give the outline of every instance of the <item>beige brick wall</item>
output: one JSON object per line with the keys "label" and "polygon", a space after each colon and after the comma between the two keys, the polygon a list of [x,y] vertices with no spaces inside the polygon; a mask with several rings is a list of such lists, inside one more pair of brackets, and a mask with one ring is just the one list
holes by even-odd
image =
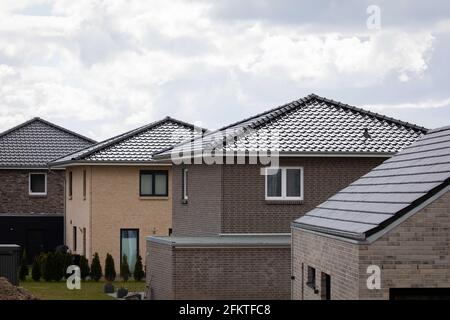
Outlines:
{"label": "beige brick wall", "polygon": [[[449,191],[371,244],[360,246],[360,272],[362,276],[360,282],[360,299],[389,299],[389,288],[421,288],[450,287],[450,195]],[[366,271],[368,265],[378,265],[381,269],[381,290],[368,290],[366,283]]]}
{"label": "beige brick wall", "polygon": [[[293,239],[293,272],[295,279],[293,286],[293,299],[315,299],[320,298],[320,294],[314,294],[312,289],[302,284],[302,264],[304,267],[304,279],[306,279],[306,268],[309,264],[317,269],[317,287],[320,292],[320,272],[325,272],[331,275],[331,299],[389,299],[389,288],[423,288],[450,287],[450,192],[448,192],[406,220],[372,243],[363,245],[355,244],[297,229],[292,229]],[[378,265],[381,270],[381,290],[368,290],[367,285],[367,269],[368,265]]]}
{"label": "beige brick wall", "polygon": [[[292,229],[293,243],[293,274],[295,278],[293,282],[292,298],[296,300],[316,300],[321,299],[322,290],[321,273],[323,272],[329,274],[331,278],[331,299],[335,300],[344,299],[357,299],[359,295],[359,270],[358,261],[359,251],[357,245],[335,239],[325,237],[294,228]],[[307,279],[307,267],[310,266],[316,269],[316,285],[317,293],[310,287],[306,285]]]}
{"label": "beige brick wall", "polygon": [[[65,234],[66,240],[66,245],[71,249],[73,253],[83,254],[83,228],[86,228],[86,255],[89,259],[93,253],[91,251],[91,218],[90,213],[92,196],[91,191],[91,184],[90,184],[92,172],[91,167],[81,166],[79,167],[74,167],[66,169],[66,220],[65,218],[66,230]],[[86,184],[86,200],[83,196],[83,170],[86,170],[87,183]],[[77,250],[74,252],[73,233],[73,229],[74,225],[77,229]],[[72,198],[68,198],[69,182],[69,172],[72,172]]]}
{"label": "beige brick wall", "polygon": [[[82,199],[82,167],[73,167],[73,199],[67,201],[67,223],[70,227],[67,230],[68,247],[72,248],[71,240],[72,236],[72,225],[79,227],[87,227],[88,248],[87,253],[89,259],[94,252],[98,252],[103,266],[107,253],[111,253],[115,261],[116,270],[119,270],[120,262],[120,229],[139,229],[139,248],[140,254],[144,259],[146,247],[145,236],[156,235],[167,235],[172,224],[172,200],[171,167],[165,166],[148,166],[144,167],[134,166],[88,166],[87,171],[87,183],[88,193],[86,201]],[[168,170],[169,197],[139,197],[139,170]],[[80,232],[77,252],[81,254],[81,234]]]}

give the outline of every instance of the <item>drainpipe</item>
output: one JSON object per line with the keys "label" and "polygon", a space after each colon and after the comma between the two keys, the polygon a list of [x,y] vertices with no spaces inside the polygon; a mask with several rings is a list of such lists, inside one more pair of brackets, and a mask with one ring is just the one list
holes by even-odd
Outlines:
{"label": "drainpipe", "polygon": [[294,279],[293,269],[294,271],[293,259],[294,255],[293,254],[293,237],[292,226],[291,229],[291,245],[290,249],[291,253],[291,273],[291,300],[293,300],[293,292],[295,277]]}

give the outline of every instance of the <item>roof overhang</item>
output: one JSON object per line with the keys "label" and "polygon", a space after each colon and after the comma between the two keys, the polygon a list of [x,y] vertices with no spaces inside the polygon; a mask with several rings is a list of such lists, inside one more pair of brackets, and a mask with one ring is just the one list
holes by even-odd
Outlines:
{"label": "roof overhang", "polygon": [[[375,158],[387,158],[391,157],[397,153],[395,152],[327,152],[277,152],[272,156],[285,157],[344,157],[361,158],[361,157],[368,158],[366,157]],[[204,153],[200,150],[194,151],[190,154],[185,156],[178,157],[175,159],[180,160],[202,158],[205,154],[211,157],[246,156],[254,155],[258,155],[258,151],[262,154],[266,154],[270,156],[271,152],[266,150],[256,151],[237,151],[225,152],[222,154],[209,153],[208,151],[204,151]],[[171,160],[172,154],[168,153],[163,154],[154,154],[153,157],[154,161],[167,161]]]}
{"label": "roof overhang", "polygon": [[[48,166],[42,167],[32,167],[34,166],[27,167],[29,166],[20,167],[10,166],[12,167],[6,166],[2,167],[0,167],[0,170],[49,170],[49,168]],[[53,169],[58,170],[62,170],[65,168],[51,168]]]}
{"label": "roof overhang", "polygon": [[187,237],[167,236],[163,237],[155,236],[151,236],[146,238],[147,241],[169,246],[173,248],[218,248],[222,249],[227,248],[291,248],[291,235],[283,233],[284,234],[224,234],[213,236],[199,236]]}
{"label": "roof overhang", "polygon": [[64,169],[69,167],[80,166],[163,166],[161,165],[171,166],[171,163],[164,163],[152,161],[150,162],[141,162],[119,161],[91,161],[76,160],[72,161],[67,161],[55,163],[54,164],[50,163],[48,168],[57,169]]}

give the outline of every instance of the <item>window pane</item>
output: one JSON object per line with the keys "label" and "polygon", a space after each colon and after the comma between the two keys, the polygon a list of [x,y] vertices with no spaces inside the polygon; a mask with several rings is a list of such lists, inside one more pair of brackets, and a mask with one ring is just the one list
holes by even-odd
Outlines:
{"label": "window pane", "polygon": [[131,273],[133,273],[135,266],[137,258],[138,252],[138,230],[121,230],[121,250],[122,248],[121,257],[121,261],[123,260],[123,256],[126,255],[130,270]]}
{"label": "window pane", "polygon": [[279,169],[268,169],[267,172],[267,196],[270,197],[281,197],[281,170]]}
{"label": "window pane", "polygon": [[167,176],[166,174],[162,174],[158,173],[156,174],[155,175],[155,194],[158,195],[166,195],[167,187]]}
{"label": "window pane", "polygon": [[43,174],[33,174],[29,176],[31,180],[30,187],[32,193],[45,193],[45,175]]}
{"label": "window pane", "polygon": [[140,185],[141,191],[141,195],[151,195],[153,194],[152,185],[152,180],[153,178],[151,174],[141,174],[141,187]]}
{"label": "window pane", "polygon": [[301,170],[299,169],[287,169],[286,172],[287,185],[286,192],[288,197],[300,197],[301,191],[301,186],[300,184],[301,180],[300,176],[301,174]]}

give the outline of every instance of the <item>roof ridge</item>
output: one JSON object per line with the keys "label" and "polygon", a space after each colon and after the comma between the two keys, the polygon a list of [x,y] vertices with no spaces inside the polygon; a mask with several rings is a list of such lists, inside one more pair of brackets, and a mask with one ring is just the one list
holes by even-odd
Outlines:
{"label": "roof ridge", "polygon": [[97,141],[68,129],[61,126],[55,124],[49,121],[39,117],[33,117],[33,118],[4,131],[0,133],[0,138],[29,125],[30,124],[38,121],[54,128],[77,137],[89,142],[93,143],[97,143]]}
{"label": "roof ridge", "polygon": [[[194,125],[171,117],[167,116],[161,119],[147,124],[120,134],[110,138],[97,143],[96,145],[85,148],[64,156],[53,160],[51,162],[57,161],[58,160],[76,154],[78,155],[71,160],[79,160],[83,158],[87,157],[97,152],[113,145],[119,143],[135,136],[150,129],[154,128],[167,122],[174,122],[184,126],[194,128]],[[79,154],[81,150],[86,150],[91,149],[86,152]],[[201,128],[205,131],[206,129]]]}

